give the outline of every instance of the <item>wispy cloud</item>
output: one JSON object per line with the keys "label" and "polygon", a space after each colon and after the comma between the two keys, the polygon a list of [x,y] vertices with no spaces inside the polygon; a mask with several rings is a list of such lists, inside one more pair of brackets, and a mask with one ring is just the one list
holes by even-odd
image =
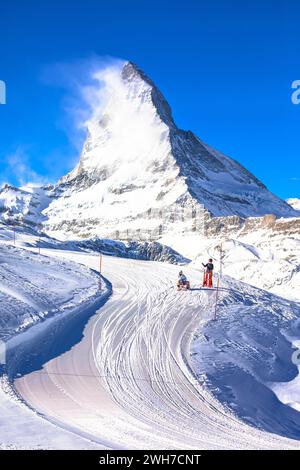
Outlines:
{"label": "wispy cloud", "polygon": [[30,184],[35,186],[39,186],[45,183],[45,178],[38,174],[32,167],[30,161],[30,157],[27,149],[19,145],[13,153],[11,153],[4,158],[5,167],[5,171],[2,175],[2,184],[8,181],[13,181],[18,185],[22,186]]}
{"label": "wispy cloud", "polygon": [[101,87],[105,88],[105,83],[101,83],[99,77],[103,71],[120,68],[125,61],[121,59],[107,56],[103,57],[96,55],[90,55],[89,57],[75,60],[71,62],[59,63],[55,63],[44,67],[41,76],[41,80],[45,85],[57,87],[64,90],[64,96],[62,100],[60,117],[57,125],[66,132],[71,145],[77,152],[81,151],[84,140],[86,136],[87,123],[94,113],[95,106],[99,106],[99,103],[102,98],[101,91]]}
{"label": "wispy cloud", "polygon": [[0,177],[0,186],[6,182],[23,186],[28,184],[39,185],[49,182],[54,182],[74,167],[78,162],[87,131],[89,121],[101,107],[102,103],[106,96],[107,88],[104,76],[106,72],[114,71],[122,66],[125,61],[120,59],[109,57],[100,57],[96,55],[92,55],[86,58],[75,60],[71,62],[49,64],[42,69],[40,79],[44,85],[58,88],[63,91],[61,102],[58,106],[58,116],[56,126],[64,131],[70,144],[63,147],[50,149],[44,156],[42,163],[43,173],[48,173],[49,177],[43,177],[36,172],[35,160],[41,166],[41,160],[31,158],[31,146],[25,144],[19,146],[7,156],[0,157],[2,164],[2,169]]}

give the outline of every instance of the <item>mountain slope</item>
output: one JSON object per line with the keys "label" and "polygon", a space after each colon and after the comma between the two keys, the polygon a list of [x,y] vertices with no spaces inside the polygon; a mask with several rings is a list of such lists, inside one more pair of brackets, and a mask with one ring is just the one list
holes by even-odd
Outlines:
{"label": "mountain slope", "polygon": [[5,184],[0,191],[0,220],[1,220],[9,224],[19,224],[21,223],[38,228],[45,219],[42,213],[45,208],[48,207],[50,201],[52,186],[36,187],[28,185],[28,186],[20,188],[7,184]]}
{"label": "mountain slope", "polygon": [[0,243],[0,250],[0,341],[8,338],[27,327],[49,316],[69,310],[81,304],[94,301],[99,292],[99,277],[94,273],[81,266],[71,263],[57,260],[15,247],[10,244]]}

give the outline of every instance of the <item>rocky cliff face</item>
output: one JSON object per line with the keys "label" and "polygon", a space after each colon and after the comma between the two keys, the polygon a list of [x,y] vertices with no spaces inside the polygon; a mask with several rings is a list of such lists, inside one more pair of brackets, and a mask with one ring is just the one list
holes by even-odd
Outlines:
{"label": "rocky cliff face", "polygon": [[26,225],[34,228],[41,227],[46,218],[43,214],[44,209],[48,207],[52,197],[54,197],[53,191],[53,187],[50,185],[39,188],[31,186],[20,188],[15,187],[6,183],[0,190],[0,220],[11,225]]}
{"label": "rocky cliff face", "polygon": [[205,237],[210,238],[220,237],[221,238],[230,236],[233,237],[238,237],[245,236],[260,231],[272,237],[277,235],[282,236],[300,236],[300,218],[283,218],[277,219],[275,215],[270,214],[262,217],[256,217],[242,218],[238,216],[222,217],[207,217],[205,221],[204,231]]}

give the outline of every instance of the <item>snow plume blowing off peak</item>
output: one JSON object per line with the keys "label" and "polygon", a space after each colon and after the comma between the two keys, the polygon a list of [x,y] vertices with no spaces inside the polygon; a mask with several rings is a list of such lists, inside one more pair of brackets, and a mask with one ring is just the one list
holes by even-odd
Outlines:
{"label": "snow plume blowing off peak", "polygon": [[[82,96],[88,107],[90,115],[81,125],[87,129],[87,139],[82,152],[80,163],[76,170],[69,175],[72,180],[80,172],[101,169],[111,173],[121,170],[115,179],[136,180],[146,162],[151,161],[153,154],[157,153],[161,144],[168,136],[169,127],[173,125],[171,110],[161,94],[157,91],[154,84],[132,62],[118,61],[92,73],[93,84],[82,88]],[[120,167],[123,163],[128,168],[124,175],[124,167]],[[169,147],[166,151],[170,151]]]}

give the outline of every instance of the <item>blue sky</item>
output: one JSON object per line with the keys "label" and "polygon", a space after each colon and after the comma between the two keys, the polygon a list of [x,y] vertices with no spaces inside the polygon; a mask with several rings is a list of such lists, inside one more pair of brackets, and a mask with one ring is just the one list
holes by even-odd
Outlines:
{"label": "blue sky", "polygon": [[76,138],[76,130],[65,108],[72,94],[68,82],[58,75],[63,68],[59,64],[73,64],[68,70],[76,77],[86,60],[93,56],[122,58],[134,61],[155,81],[171,105],[176,122],[180,127],[194,131],[200,138],[242,163],[267,185],[269,189],[282,197],[300,197],[300,132],[300,107],[291,103],[291,82],[300,78],[300,3],[295,0],[210,1],[194,0],[153,1],[89,0],[11,0],[0,5],[0,80],[5,80],[7,87],[7,105],[0,105],[0,182],[22,183],[29,180],[54,181],[72,168],[78,158],[81,134]]}

